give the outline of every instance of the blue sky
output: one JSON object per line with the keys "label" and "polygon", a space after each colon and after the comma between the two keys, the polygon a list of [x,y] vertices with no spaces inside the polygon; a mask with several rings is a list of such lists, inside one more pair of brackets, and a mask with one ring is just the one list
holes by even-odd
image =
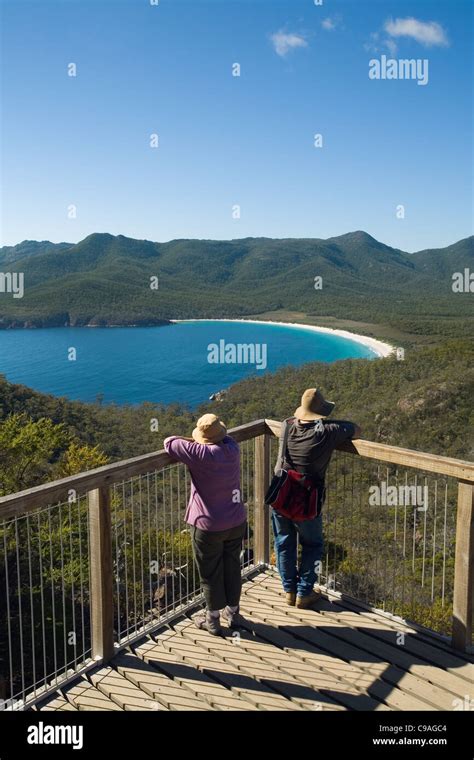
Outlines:
{"label": "blue sky", "polygon": [[[177,238],[329,237],[361,228],[390,245],[410,251],[447,245],[472,233],[472,11],[469,0],[396,0],[324,0],[320,7],[311,0],[192,0],[160,0],[156,7],[147,0],[38,0],[30,2],[2,0],[2,244],[14,244],[24,239],[77,241],[96,231],[161,241]],[[383,56],[429,60],[429,82],[424,87],[412,79],[370,80],[369,60]],[[150,148],[150,134],[159,135],[159,148]],[[314,134],[323,135],[323,148],[314,148]],[[69,63],[77,64],[77,76],[67,76]],[[240,63],[240,77],[232,77],[233,63]],[[76,206],[76,218],[67,218],[70,205]],[[240,205],[240,219],[233,218],[232,207]]]}

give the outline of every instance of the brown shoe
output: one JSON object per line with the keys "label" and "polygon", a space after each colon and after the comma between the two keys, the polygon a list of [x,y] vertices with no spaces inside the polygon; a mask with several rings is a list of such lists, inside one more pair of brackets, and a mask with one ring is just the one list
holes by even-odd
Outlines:
{"label": "brown shoe", "polygon": [[310,594],[303,596],[298,595],[296,599],[296,608],[304,609],[312,607],[316,602],[320,601],[321,597],[320,593],[313,590]]}
{"label": "brown shoe", "polygon": [[206,630],[213,635],[224,635],[220,624],[220,617],[216,616],[212,616],[208,611],[204,610],[194,615],[192,619],[194,623],[197,628]]}
{"label": "brown shoe", "polygon": [[295,606],[296,600],[296,593],[291,592],[287,592],[286,595],[286,602],[288,606]]}

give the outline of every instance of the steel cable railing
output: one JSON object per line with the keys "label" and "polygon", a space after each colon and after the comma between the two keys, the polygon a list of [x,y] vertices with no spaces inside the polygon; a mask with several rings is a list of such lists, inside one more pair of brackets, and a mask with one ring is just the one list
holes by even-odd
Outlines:
{"label": "steel cable railing", "polygon": [[89,602],[90,598],[88,509],[85,497],[81,496],[22,516],[0,522],[0,617],[2,624],[0,631],[0,672],[3,677],[2,707],[20,706],[28,695],[37,696],[41,691],[79,669],[90,658],[91,648]]}
{"label": "steel cable railing", "polygon": [[411,620],[446,635],[450,634],[453,601],[456,524],[457,484],[454,479],[397,466],[388,467],[338,451],[329,468],[327,498],[324,513],[326,545],[323,566],[323,582],[337,591],[363,601],[369,605]]}

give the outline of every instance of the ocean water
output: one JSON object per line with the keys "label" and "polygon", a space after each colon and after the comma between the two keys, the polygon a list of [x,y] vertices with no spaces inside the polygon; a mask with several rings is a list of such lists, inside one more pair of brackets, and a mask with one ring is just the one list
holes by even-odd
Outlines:
{"label": "ocean water", "polygon": [[[376,358],[372,350],[354,341],[329,334],[317,333],[307,329],[278,325],[235,322],[189,321],[162,327],[110,328],[67,328],[0,330],[0,371],[9,381],[26,385],[40,391],[83,401],[95,401],[99,395],[106,402],[121,404],[136,404],[144,401],[168,403],[181,402],[193,407],[208,399],[210,395],[250,375],[260,375],[286,365],[296,366],[312,361],[330,362],[346,358]],[[252,344],[255,348],[255,357],[242,352],[240,359],[255,359],[255,363],[226,363],[239,344]],[[218,345],[219,349],[214,358],[208,348],[212,344]],[[74,355],[71,349],[75,351],[75,361],[67,357]],[[210,362],[209,358],[217,359],[217,363]]]}

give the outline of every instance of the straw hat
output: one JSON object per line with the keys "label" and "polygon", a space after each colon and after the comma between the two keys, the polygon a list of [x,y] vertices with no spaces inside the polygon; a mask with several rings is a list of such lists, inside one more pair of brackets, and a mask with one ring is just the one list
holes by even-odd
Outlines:
{"label": "straw hat", "polygon": [[295,417],[300,420],[313,420],[328,416],[334,408],[335,404],[334,402],[326,401],[320,391],[315,388],[304,390],[301,400],[301,404],[296,410],[294,414]]}
{"label": "straw hat", "polygon": [[220,442],[227,434],[227,430],[225,426],[215,414],[209,413],[199,418],[196,427],[193,431],[192,436],[197,443],[208,444],[215,444]]}

